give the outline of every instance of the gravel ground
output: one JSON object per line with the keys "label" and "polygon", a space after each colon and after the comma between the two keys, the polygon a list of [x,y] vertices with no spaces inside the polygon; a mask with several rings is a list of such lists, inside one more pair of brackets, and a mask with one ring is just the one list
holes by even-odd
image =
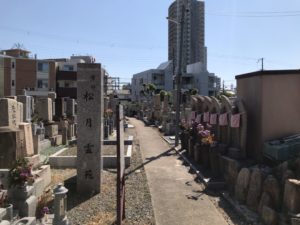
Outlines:
{"label": "gravel ground", "polygon": [[[76,170],[72,169],[70,170],[52,170],[53,185],[59,182],[65,181],[65,186],[69,189],[68,198],[68,210],[67,214],[71,224],[78,225],[94,225],[98,224],[105,225],[113,225],[116,217],[116,169],[104,170],[102,173],[102,188],[101,193],[90,198],[86,198],[77,194],[75,180]],[[138,140],[134,140],[134,144],[130,168],[126,168],[126,186],[125,184],[126,192],[126,219],[123,224],[130,225],[154,225],[155,223],[154,216],[149,189],[144,168],[142,164],[141,154],[139,148]],[[127,133],[134,134],[134,129],[127,129]]]}
{"label": "gravel ground", "polygon": [[[116,150],[116,146],[112,145],[103,145],[102,152],[103,155],[115,155],[117,154]],[[75,146],[76,147],[71,147],[65,151],[64,151],[60,154],[58,155],[63,156],[72,156],[77,155],[77,147]],[[127,148],[125,148],[125,155],[127,151]]]}

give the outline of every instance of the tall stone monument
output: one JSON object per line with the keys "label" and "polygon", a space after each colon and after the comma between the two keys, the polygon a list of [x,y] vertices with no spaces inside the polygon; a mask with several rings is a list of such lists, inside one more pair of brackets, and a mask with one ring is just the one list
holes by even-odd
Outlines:
{"label": "tall stone monument", "polygon": [[0,126],[8,126],[8,127],[13,129],[17,129],[20,121],[18,121],[19,116],[17,115],[18,113],[18,106],[17,101],[12,99],[6,98],[1,98],[0,101]]}
{"label": "tall stone monument", "polygon": [[36,104],[36,108],[39,118],[43,119],[45,121],[52,121],[53,117],[52,106],[52,99],[47,97],[43,97],[39,98]]}
{"label": "tall stone monument", "polygon": [[77,92],[78,124],[78,131],[77,146],[78,150],[77,157],[77,192],[84,194],[95,194],[100,192],[101,176],[101,169],[102,165],[101,158],[102,125],[103,95],[103,77],[101,71],[101,64],[78,64],[77,79]]}
{"label": "tall stone monument", "polygon": [[33,98],[32,96],[20,95],[18,96],[17,97],[17,101],[23,103],[23,120],[26,122],[31,122],[31,118],[33,110],[32,111],[33,107]]}

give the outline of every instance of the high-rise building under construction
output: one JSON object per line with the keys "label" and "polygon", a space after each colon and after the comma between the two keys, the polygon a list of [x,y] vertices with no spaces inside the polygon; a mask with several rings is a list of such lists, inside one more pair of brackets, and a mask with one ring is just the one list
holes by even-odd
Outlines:
{"label": "high-rise building under construction", "polygon": [[181,23],[180,25],[182,10],[183,3],[185,7],[184,25],[183,30],[182,63],[182,67],[185,71],[186,65],[191,64],[198,62],[201,62],[204,68],[207,69],[207,53],[205,45],[205,5],[204,1],[192,0],[175,0],[170,6],[168,11],[169,17],[174,19],[180,22],[177,24],[169,20],[168,29],[168,60],[174,60],[174,64],[177,65],[178,52],[177,46],[179,46],[180,41],[180,37]]}

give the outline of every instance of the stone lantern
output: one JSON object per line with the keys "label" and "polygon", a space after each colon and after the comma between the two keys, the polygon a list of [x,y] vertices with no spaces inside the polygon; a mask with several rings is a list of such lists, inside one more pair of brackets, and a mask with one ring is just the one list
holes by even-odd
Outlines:
{"label": "stone lantern", "polygon": [[54,192],[54,214],[53,225],[69,225],[69,222],[66,215],[67,205],[67,195],[68,189],[63,186],[61,183],[57,185],[53,192]]}

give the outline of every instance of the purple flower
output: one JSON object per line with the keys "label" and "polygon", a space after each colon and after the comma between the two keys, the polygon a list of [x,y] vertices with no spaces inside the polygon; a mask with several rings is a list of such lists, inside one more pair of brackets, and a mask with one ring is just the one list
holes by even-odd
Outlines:
{"label": "purple flower", "polygon": [[44,214],[49,214],[49,208],[47,207],[43,207],[42,212]]}
{"label": "purple flower", "polygon": [[29,174],[25,172],[22,172],[20,175],[21,178],[27,178]]}

